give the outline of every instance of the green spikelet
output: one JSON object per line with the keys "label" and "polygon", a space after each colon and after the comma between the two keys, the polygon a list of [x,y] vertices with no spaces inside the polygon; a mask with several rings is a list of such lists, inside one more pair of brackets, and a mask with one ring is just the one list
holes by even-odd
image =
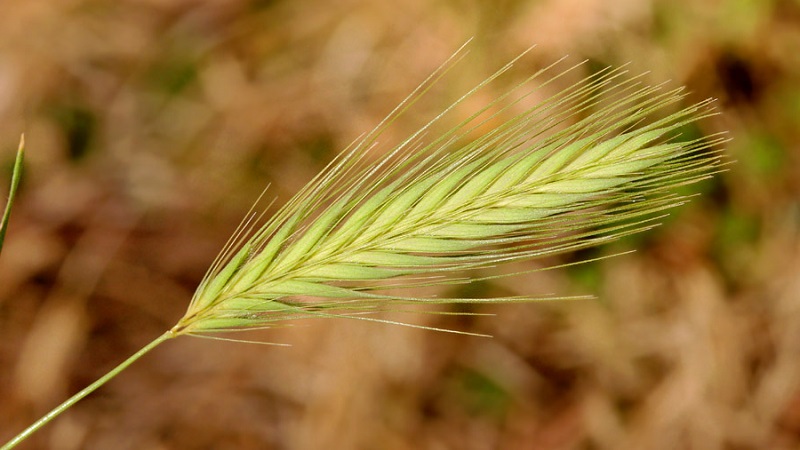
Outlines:
{"label": "green spikelet", "polygon": [[[507,94],[419,150],[411,144],[432,127],[433,121],[371,166],[364,156],[383,129],[429,88],[424,83],[393,115],[334,162],[252,237],[224,263],[212,270],[196,293],[186,315],[172,331],[180,335],[266,327],[288,318],[328,316],[362,318],[364,314],[411,303],[427,303],[433,299],[400,297],[378,293],[393,278],[393,287],[468,282],[470,278],[454,278],[456,273],[583,248],[653,227],[660,212],[686,202],[672,188],[702,180],[720,169],[721,161],[717,147],[725,139],[719,136],[681,142],[678,130],[686,124],[713,114],[708,101],[675,110],[685,98],[680,89],[664,91],[623,77],[623,71],[608,69],[549,98],[537,106],[518,113],[476,138],[475,130],[506,113],[514,101],[489,117],[488,110],[499,106]],[[541,76],[541,72],[514,89],[519,93]],[[537,300],[499,298],[468,300],[482,302]],[[469,299],[436,299],[436,303],[463,302]],[[489,78],[484,84],[498,77],[508,66]],[[570,123],[577,112],[585,118]]]}

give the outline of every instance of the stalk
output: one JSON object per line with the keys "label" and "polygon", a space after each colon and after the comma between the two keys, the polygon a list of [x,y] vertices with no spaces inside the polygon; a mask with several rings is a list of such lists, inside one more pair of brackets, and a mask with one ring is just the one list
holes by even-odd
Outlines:
{"label": "stalk", "polygon": [[9,450],[15,447],[60,414],[71,407],[76,403],[109,381],[137,360],[166,340],[176,336],[172,331],[168,331],[160,336],[104,375],[93,383],[63,402],[8,442],[0,448],[0,450]]}

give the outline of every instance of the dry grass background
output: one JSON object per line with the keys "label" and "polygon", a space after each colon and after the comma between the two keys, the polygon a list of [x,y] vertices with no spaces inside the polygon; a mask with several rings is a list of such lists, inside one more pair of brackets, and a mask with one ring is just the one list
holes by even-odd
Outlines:
{"label": "dry grass background", "polygon": [[689,85],[694,100],[716,96],[725,115],[701,123],[702,133],[730,129],[732,169],[703,187],[705,195],[675,214],[656,232],[566,260],[637,248],[634,254],[572,269],[552,271],[476,286],[477,293],[516,292],[595,293],[598,301],[486,308],[496,317],[433,323],[495,334],[490,340],[345,321],[310,321],[260,334],[260,338],[293,344],[290,349],[181,339],[161,347],[36,435],[25,448],[80,449],[785,449],[800,447],[800,34],[800,3],[796,0],[555,0],[343,1],[304,0],[6,0],[0,3],[0,167],[5,181],[20,131],[27,132],[27,169],[0,266],[0,441],[6,439],[168,328],[181,316],[197,282],[252,201],[269,181],[272,193],[285,201],[355,137],[373,127],[406,93],[468,38],[475,36],[469,61],[417,111],[397,125],[384,141],[396,138],[532,43],[540,45],[515,74],[521,76],[566,54],[601,65],[631,62],[632,72],[650,70],[649,81]]}

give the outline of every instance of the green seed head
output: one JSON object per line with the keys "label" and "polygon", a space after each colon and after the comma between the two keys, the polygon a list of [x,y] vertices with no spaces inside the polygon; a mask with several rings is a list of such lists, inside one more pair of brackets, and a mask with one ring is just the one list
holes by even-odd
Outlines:
{"label": "green seed head", "polygon": [[[675,110],[685,99],[680,89],[666,91],[624,78],[622,71],[609,68],[501,122],[497,119],[517,103],[502,104],[511,94],[504,95],[426,145],[419,145],[420,137],[432,127],[434,119],[375,163],[365,158],[380,133],[422,95],[441,74],[436,72],[381,124],[331,164],[246,241],[237,234],[200,285],[187,312],[173,331],[181,335],[268,327],[278,321],[306,317],[347,317],[371,320],[364,315],[417,303],[530,301],[538,298],[444,299],[405,297],[381,293],[387,285],[408,287],[471,281],[454,274],[507,262],[532,259],[595,245],[652,227],[660,212],[686,202],[672,191],[678,186],[695,183],[720,170],[721,135],[683,142],[678,131],[688,123],[713,114],[708,101]],[[512,90],[523,93],[544,76],[543,71]],[[449,108],[447,112],[508,69],[508,65]],[[499,124],[475,136],[490,121]],[[556,72],[545,84],[562,75]]]}

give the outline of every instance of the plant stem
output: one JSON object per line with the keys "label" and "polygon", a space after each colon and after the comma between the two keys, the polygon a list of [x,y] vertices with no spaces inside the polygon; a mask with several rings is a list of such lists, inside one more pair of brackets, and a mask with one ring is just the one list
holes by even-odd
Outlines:
{"label": "plant stem", "polygon": [[8,450],[13,448],[26,439],[35,432],[63,412],[113,378],[134,362],[166,340],[176,336],[172,331],[168,331],[157,338],[100,378],[56,407],[0,448],[0,450]]}

